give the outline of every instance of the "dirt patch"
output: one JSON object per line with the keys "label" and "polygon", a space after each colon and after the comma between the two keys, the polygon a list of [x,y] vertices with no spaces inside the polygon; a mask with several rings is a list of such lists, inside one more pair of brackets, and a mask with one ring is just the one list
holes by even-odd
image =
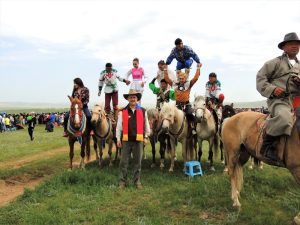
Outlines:
{"label": "dirt patch", "polygon": [[16,198],[24,193],[24,188],[27,188],[32,189],[42,182],[45,178],[45,177],[36,178],[34,179],[26,178],[26,176],[21,176],[23,177],[13,177],[9,178],[6,180],[0,180],[0,207],[1,207],[16,199]]}
{"label": "dirt patch", "polygon": [[[23,174],[16,176],[9,177],[4,180],[0,180],[0,207],[4,206],[14,200],[19,196],[24,193],[24,188],[34,189],[37,186],[47,178],[54,174],[49,174],[49,171],[40,171],[41,173],[33,175],[31,174]],[[59,154],[69,154],[69,146],[63,147],[42,152],[28,156],[22,158],[1,163],[0,168],[1,170],[10,169],[17,169],[24,166],[37,161],[51,158]],[[75,168],[79,166],[80,161],[80,157],[74,158],[73,165]],[[96,159],[95,151],[91,148],[91,155],[90,162]],[[107,148],[103,153],[103,158],[107,157]],[[63,169],[68,168],[69,166],[69,161],[67,161]],[[80,147],[75,147],[75,152],[78,152]],[[113,147],[113,153],[115,150]]]}

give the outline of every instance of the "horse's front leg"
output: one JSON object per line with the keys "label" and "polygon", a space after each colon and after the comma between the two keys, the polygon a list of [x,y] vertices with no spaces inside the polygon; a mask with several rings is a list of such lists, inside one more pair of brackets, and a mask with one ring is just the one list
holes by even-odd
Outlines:
{"label": "horse's front leg", "polygon": [[112,153],[113,142],[114,141],[110,140],[108,145],[108,149],[109,161],[109,167],[112,167],[113,166]]}
{"label": "horse's front leg", "polygon": [[99,160],[99,156],[97,148],[97,139],[94,135],[93,138],[93,146],[95,153],[97,162]]}
{"label": "horse's front leg", "polygon": [[103,164],[103,146],[102,141],[104,140],[100,139],[98,141],[99,155],[99,167],[102,168]]}
{"label": "horse's front leg", "polygon": [[86,139],[86,147],[84,148],[86,148],[87,162],[90,160],[90,136],[88,135]]}
{"label": "horse's front leg", "polygon": [[203,154],[202,149],[202,142],[201,138],[198,138],[198,161],[201,162],[202,152]]}
{"label": "horse's front leg", "polygon": [[171,143],[171,149],[170,154],[171,152],[171,164],[169,170],[169,172],[173,172],[174,170],[174,163],[176,155],[175,154],[176,149],[175,140],[176,139],[172,138]]}
{"label": "horse's front leg", "polygon": [[82,143],[81,147],[81,151],[80,156],[81,154],[80,168],[84,169],[85,167],[85,161],[84,163],[85,154],[86,140],[83,140]]}
{"label": "horse's front leg", "polygon": [[214,140],[210,140],[209,143],[209,158],[208,156],[209,160],[210,165],[209,163],[210,169],[211,171],[215,171],[215,169],[213,165],[213,148],[212,150],[213,146],[213,143],[212,145],[213,141]]}
{"label": "horse's front leg", "polygon": [[187,148],[188,150],[186,138],[183,138],[182,143],[182,154],[184,166],[183,165],[183,169],[184,173],[186,169],[185,167],[185,163],[187,162],[187,155],[188,157],[187,152]]}
{"label": "horse's front leg", "polygon": [[69,138],[69,145],[70,149],[69,154],[69,168],[72,169],[73,167],[72,163],[74,155],[74,144],[75,142]]}
{"label": "horse's front leg", "polygon": [[152,161],[151,168],[154,168],[155,166],[155,153],[156,155],[155,148],[155,143],[153,135],[152,137],[151,135],[150,142],[152,150]]}
{"label": "horse's front leg", "polygon": [[219,148],[220,146],[221,158],[221,163],[225,165],[225,162],[223,148],[223,143],[220,139],[220,144]]}
{"label": "horse's front leg", "polygon": [[164,141],[160,141],[160,168],[163,169],[164,167],[165,155],[165,151],[167,147],[167,145],[166,141],[169,141],[167,140],[162,140]]}

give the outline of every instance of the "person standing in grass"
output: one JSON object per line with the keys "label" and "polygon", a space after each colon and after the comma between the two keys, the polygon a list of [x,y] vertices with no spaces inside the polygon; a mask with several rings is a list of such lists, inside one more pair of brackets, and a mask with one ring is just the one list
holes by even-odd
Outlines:
{"label": "person standing in grass", "polygon": [[[117,145],[120,149],[122,146],[121,156],[121,160],[119,166],[120,170],[119,183],[119,188],[124,189],[127,184],[127,173],[129,161],[131,154],[133,155],[133,163],[134,171],[133,182],[137,189],[141,189],[142,185],[140,179],[141,167],[143,148],[147,141],[148,137],[150,134],[150,127],[146,110],[136,103],[141,99],[141,93],[137,92],[131,89],[128,94],[124,94],[124,97],[129,103],[123,110],[119,112],[117,125],[116,132],[117,141]],[[120,140],[122,135],[122,141]]]}
{"label": "person standing in grass", "polygon": [[34,139],[33,133],[35,126],[36,123],[35,114],[34,112],[31,112],[27,117],[26,119],[28,127],[28,133],[30,137],[30,140],[33,141]]}

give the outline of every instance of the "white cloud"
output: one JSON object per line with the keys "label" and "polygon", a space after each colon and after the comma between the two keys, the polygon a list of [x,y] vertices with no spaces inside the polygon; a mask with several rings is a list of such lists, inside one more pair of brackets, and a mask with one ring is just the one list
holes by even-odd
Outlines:
{"label": "white cloud", "polygon": [[[207,69],[207,74],[211,70],[226,74],[244,73],[248,76],[255,76],[255,71],[261,67],[264,62],[280,54],[277,44],[283,39],[284,34],[293,31],[299,32],[300,22],[299,10],[300,6],[300,1],[146,1],[34,1],[0,0],[1,8],[0,23],[1,37],[13,37],[32,42],[36,47],[36,51],[40,53],[59,54],[60,46],[64,46],[64,50],[69,48],[85,55],[103,62],[110,61],[117,65],[120,71],[124,73],[130,68],[132,58],[140,57],[143,66],[148,69],[151,76],[155,73],[157,60],[166,59],[174,44],[174,39],[179,37],[196,51]],[[0,47],[14,47],[14,52],[19,46],[12,46],[8,42],[0,41]],[[206,62],[218,61],[223,65],[205,65]],[[9,52],[6,60],[15,60]],[[16,58],[21,60],[24,55],[21,50],[21,56],[16,54]],[[6,57],[1,56],[1,62],[5,63]],[[288,6],[288,15],[283,11]],[[226,83],[224,79],[224,87],[226,90]]]}

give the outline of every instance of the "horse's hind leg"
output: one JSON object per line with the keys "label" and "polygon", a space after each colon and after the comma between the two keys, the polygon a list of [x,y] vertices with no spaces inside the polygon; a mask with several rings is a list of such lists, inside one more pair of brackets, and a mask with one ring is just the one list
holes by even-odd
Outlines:
{"label": "horse's hind leg", "polygon": [[87,161],[91,160],[90,159],[90,137],[88,134],[86,142],[86,148],[85,146],[86,149]]}
{"label": "horse's hind leg", "polygon": [[97,162],[99,160],[99,156],[97,148],[97,140],[95,136],[91,136],[93,137],[93,146],[95,153]]}
{"label": "horse's hind leg", "polygon": [[201,162],[202,152],[202,141],[199,137],[198,139],[198,161]]}
{"label": "horse's hind leg", "polygon": [[160,141],[160,168],[163,169],[164,167],[165,155],[165,151],[167,147],[167,145],[166,140],[162,140],[164,141]]}

